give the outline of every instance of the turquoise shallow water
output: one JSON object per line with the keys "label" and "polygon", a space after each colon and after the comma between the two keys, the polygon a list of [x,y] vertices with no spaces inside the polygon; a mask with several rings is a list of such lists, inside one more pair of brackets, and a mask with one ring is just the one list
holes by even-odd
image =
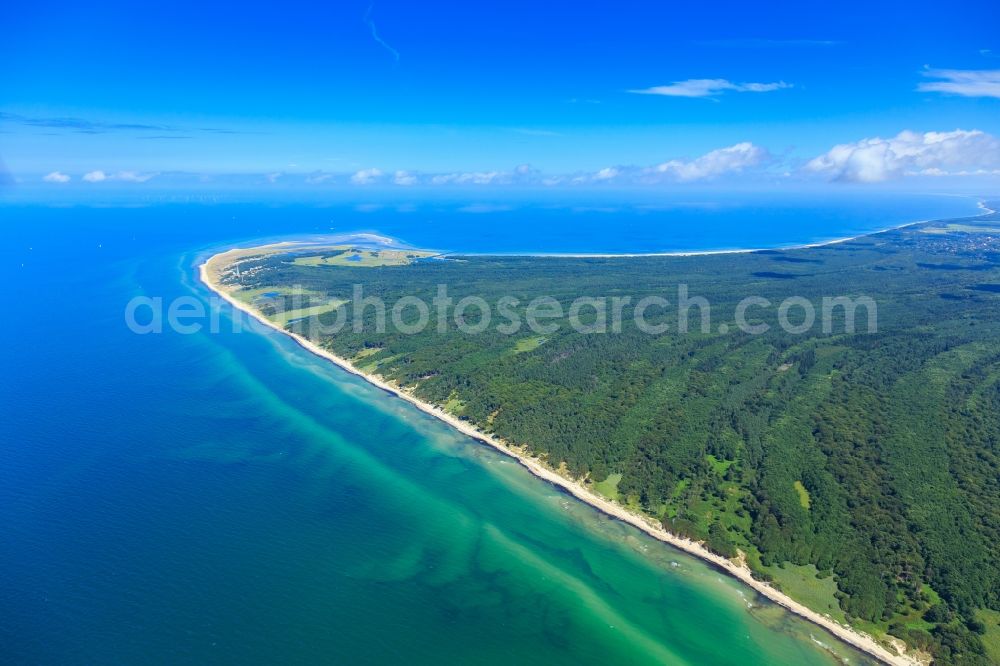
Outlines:
{"label": "turquoise shallow water", "polygon": [[230,239],[316,232],[315,225],[290,223],[287,210],[257,211],[247,227],[235,222],[246,210],[169,208],[148,209],[2,209],[11,242],[0,257],[12,297],[2,338],[5,371],[0,379],[4,434],[0,457],[0,663],[526,663],[823,664],[835,661],[817,642],[831,645],[850,664],[866,663],[861,657],[708,567],[601,515],[530,475],[522,467],[390,396],[312,357],[278,333],[132,335],[123,324],[124,303],[134,295],[207,297],[192,269],[206,249]]}

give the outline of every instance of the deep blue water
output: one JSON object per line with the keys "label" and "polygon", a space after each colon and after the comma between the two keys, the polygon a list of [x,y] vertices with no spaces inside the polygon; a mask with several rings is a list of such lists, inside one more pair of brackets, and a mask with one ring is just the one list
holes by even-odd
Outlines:
{"label": "deep blue water", "polygon": [[[727,640],[748,640],[744,663],[767,663],[768,653],[794,663],[823,658],[800,635],[809,630],[786,617],[747,619],[735,587],[696,563],[606,521],[525,475],[523,470],[307,355],[276,335],[134,335],[124,326],[124,305],[133,295],[206,297],[192,269],[209,249],[254,239],[371,230],[423,247],[461,251],[614,252],[773,246],[842,237],[912,220],[974,212],[974,200],[909,197],[826,202],[672,205],[660,210],[577,211],[523,206],[492,212],[458,212],[443,204],[361,211],[342,206],[166,205],[125,208],[0,206],[4,237],[0,263],[8,305],[0,332],[0,424],[0,663],[244,663],[454,660],[477,652],[484,662],[554,660],[537,646],[548,640],[567,661],[612,659],[613,644],[559,646],[561,631],[587,631],[588,619],[560,615],[560,590],[532,589],[519,574],[484,565],[447,584],[421,577],[430,569],[447,578],[455,551],[431,545],[460,525],[486,525],[498,544],[516,539],[561,572],[622,603],[612,609],[642,632],[658,631],[650,622],[681,622],[664,611],[630,614],[642,604],[663,605],[651,590],[614,589],[609,581],[658,580],[666,599],[686,598],[691,621],[749,626]],[[688,659],[712,654],[712,643],[678,635],[670,646]],[[670,579],[646,560],[679,560],[687,578]],[[489,610],[461,606],[469,596],[491,600]],[[401,542],[423,544],[419,552],[399,551]],[[774,640],[767,653],[752,647]],[[565,552],[551,544],[573,543]]]}

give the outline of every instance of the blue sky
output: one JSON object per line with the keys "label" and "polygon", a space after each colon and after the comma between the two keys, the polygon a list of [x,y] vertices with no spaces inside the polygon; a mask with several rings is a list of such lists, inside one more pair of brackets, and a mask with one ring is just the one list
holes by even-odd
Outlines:
{"label": "blue sky", "polygon": [[661,186],[704,182],[917,182],[1000,184],[1000,10],[995,2],[920,2],[668,3],[506,2],[502,3],[292,2],[218,7],[197,3],[18,3],[5,9],[0,72],[0,157],[16,181],[54,186],[188,186],[230,182],[323,187],[465,185],[600,186],[618,184]]}

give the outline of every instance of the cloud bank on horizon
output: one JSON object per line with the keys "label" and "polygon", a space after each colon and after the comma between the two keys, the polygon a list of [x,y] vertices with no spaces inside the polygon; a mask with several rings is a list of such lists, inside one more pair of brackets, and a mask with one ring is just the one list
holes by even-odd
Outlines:
{"label": "cloud bank on horizon", "polygon": [[[765,148],[748,141],[712,150],[695,158],[675,158],[650,166],[619,165],[605,167],[595,171],[564,174],[547,174],[524,163],[511,170],[435,173],[399,169],[387,171],[373,166],[350,172],[315,171],[310,173],[276,172],[252,176],[270,184],[347,185],[358,187],[383,186],[411,187],[416,186],[561,186],[606,185],[651,186],[712,181],[743,176],[801,182],[819,178],[826,181],[869,184],[916,177],[1000,176],[1000,139],[983,131],[958,129],[950,131],[922,133],[906,130],[890,138],[873,137],[835,146],[801,164],[787,157],[777,157]],[[196,176],[203,182],[225,180],[226,174],[146,173],[125,170],[111,173],[99,169],[85,172],[79,179],[92,185],[112,182],[141,184],[163,175],[173,179]],[[43,183],[65,185],[73,180],[73,176],[56,169],[41,177]]]}

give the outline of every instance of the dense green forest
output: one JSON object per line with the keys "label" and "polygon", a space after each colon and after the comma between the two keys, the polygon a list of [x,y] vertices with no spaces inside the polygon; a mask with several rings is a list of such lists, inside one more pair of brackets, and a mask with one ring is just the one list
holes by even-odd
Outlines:
{"label": "dense green forest", "polygon": [[[376,330],[375,307],[355,323],[350,305],[341,308],[349,323],[334,334],[314,334],[323,345],[514,444],[523,445],[617,500],[657,516],[669,530],[696,538],[727,557],[742,549],[757,574],[799,595],[782,574],[807,571],[810,584],[828,590],[834,614],[868,630],[889,633],[930,652],[942,664],[995,664],[1000,636],[1000,395],[1000,214],[935,222],[816,248],[684,257],[575,258],[450,256],[390,265],[295,260],[287,254],[250,258],[228,277],[269,313],[316,307],[288,325],[310,334],[309,318],[331,325],[335,306],[352,300],[354,284],[391,304],[403,296],[418,296],[430,303],[443,283],[454,300],[476,294],[492,304],[505,295],[518,299],[517,314],[537,295],[553,296],[565,309],[579,296],[632,298],[658,294],[676,304],[679,284],[711,303],[711,326],[700,330],[701,307],[691,308],[691,332],[679,333],[678,308],[650,308],[645,319],[670,326],[658,335],[641,331],[629,315],[615,332],[580,333],[561,321],[554,332],[505,334],[492,326],[478,335],[460,331],[452,316],[417,334]],[[820,312],[823,297],[871,297],[877,305],[877,331],[869,331],[865,308],[859,308],[856,331],[845,331],[846,310],[836,309],[828,332],[817,322],[805,332],[791,333],[780,327],[776,305],[791,296],[804,297]],[[736,327],[735,307],[746,295],[767,298],[775,307],[753,307],[747,319],[771,326],[765,333],[749,334]],[[802,321],[802,308],[791,308],[789,320]],[[474,324],[479,312],[472,307],[465,316]]]}

